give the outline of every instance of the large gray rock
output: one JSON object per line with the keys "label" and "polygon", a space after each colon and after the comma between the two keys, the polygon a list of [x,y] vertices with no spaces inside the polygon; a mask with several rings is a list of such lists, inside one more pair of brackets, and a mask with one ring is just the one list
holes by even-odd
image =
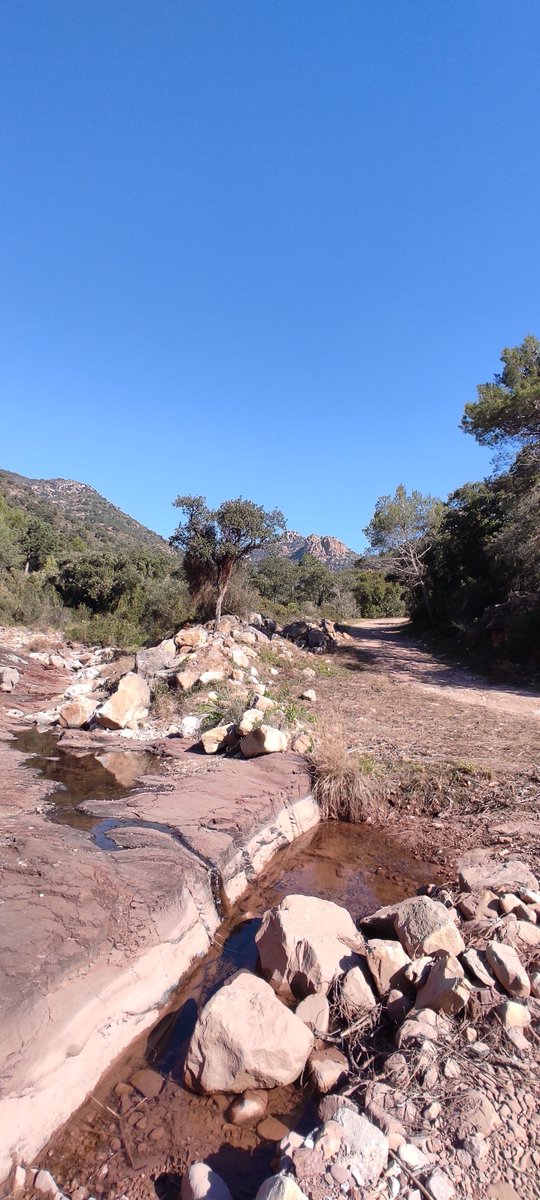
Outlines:
{"label": "large gray rock", "polygon": [[413,959],[442,950],[455,955],[460,954],[465,948],[465,943],[448,909],[441,903],[425,896],[417,896],[403,902],[399,905],[394,924],[396,934],[405,950]]}
{"label": "large gray rock", "polygon": [[148,679],[157,678],[160,674],[179,668],[180,658],[174,639],[166,639],[156,646],[139,650],[136,655],[136,665],[137,673]]}
{"label": "large gray rock", "polygon": [[267,1088],[294,1082],[302,1072],[314,1044],[313,1034],[302,1021],[279,1001],[267,982],[244,970],[238,974],[208,1001],[198,1019],[187,1054],[185,1071],[187,1083],[205,1092],[227,1092],[240,1093],[252,1087]]}
{"label": "large gray rock", "polygon": [[102,727],[112,729],[135,728],[148,714],[148,708],[150,701],[150,690],[145,680],[139,675],[129,672],[120,679],[116,692],[97,710],[96,715],[98,722]]}
{"label": "large gray rock", "polygon": [[464,949],[464,943],[452,915],[452,910],[447,909],[445,905],[426,896],[417,896],[386,906],[361,919],[360,926],[370,936],[389,938],[397,937],[410,958],[417,958],[434,953],[438,950],[444,950],[457,955]]}
{"label": "large gray rock", "polygon": [[332,902],[314,897],[293,894],[286,897],[277,907],[266,912],[256,939],[263,974],[277,992],[286,996],[303,997],[312,991],[327,994],[333,981],[356,963],[356,955],[363,950],[364,942],[347,910]]}
{"label": "large gray rock", "polygon": [[389,1147],[387,1137],[363,1115],[354,1112],[347,1108],[340,1107],[333,1118],[344,1130],[345,1153],[340,1152],[338,1161],[354,1169],[354,1180],[362,1187],[368,1187],[376,1183],[387,1164]]}

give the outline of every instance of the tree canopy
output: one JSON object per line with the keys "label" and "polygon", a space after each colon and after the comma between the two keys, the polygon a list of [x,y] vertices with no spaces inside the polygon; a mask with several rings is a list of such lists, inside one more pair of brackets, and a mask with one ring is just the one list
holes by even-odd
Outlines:
{"label": "tree canopy", "polygon": [[208,583],[215,589],[216,599],[215,608],[216,624],[220,621],[223,603],[234,569],[257,550],[271,546],[286,527],[284,515],[277,509],[269,511],[251,501],[240,498],[224,501],[217,509],[210,510],[204,496],[180,496],[172,503],[185,513],[185,520],[180,523],[170,539],[171,545],[184,551],[183,565],[191,594],[196,596]]}
{"label": "tree canopy", "polygon": [[393,496],[387,494],[378,499],[372,519],[364,531],[372,550],[384,558],[386,572],[405,585],[411,593],[421,590],[427,610],[430,612],[430,603],[425,581],[426,568],[425,559],[432,545],[442,512],[442,501],[414,490],[408,495],[404,486],[399,484]]}
{"label": "tree canopy", "polygon": [[472,434],[480,444],[492,446],[511,441],[524,445],[540,438],[540,342],[529,334],[519,346],[501,351],[501,361],[504,365],[501,373],[495,375],[494,381],[477,386],[477,400],[466,404],[461,426],[465,432]]}

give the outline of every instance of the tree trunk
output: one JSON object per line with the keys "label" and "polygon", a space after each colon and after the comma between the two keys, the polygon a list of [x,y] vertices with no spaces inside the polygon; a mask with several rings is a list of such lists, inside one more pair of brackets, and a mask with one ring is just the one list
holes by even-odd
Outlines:
{"label": "tree trunk", "polygon": [[222,607],[227,585],[224,585],[218,590],[218,594],[216,603],[215,618],[215,629],[218,630],[220,625],[221,618],[222,612]]}
{"label": "tree trunk", "polygon": [[433,627],[434,621],[432,608],[425,583],[423,579],[420,579],[420,585],[424,602],[430,623]]}

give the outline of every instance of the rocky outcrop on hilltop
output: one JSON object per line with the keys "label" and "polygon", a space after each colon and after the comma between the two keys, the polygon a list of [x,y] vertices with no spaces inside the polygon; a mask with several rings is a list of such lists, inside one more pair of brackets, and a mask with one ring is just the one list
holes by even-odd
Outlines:
{"label": "rocky outcrop on hilltop", "polygon": [[[277,543],[271,550],[271,555],[291,559],[297,562],[301,561],[303,557],[309,554],[333,570],[340,570],[353,565],[359,555],[337,538],[330,536],[322,536],[315,533],[305,536],[291,530],[284,533]],[[264,551],[253,557],[259,562],[264,556]]]}

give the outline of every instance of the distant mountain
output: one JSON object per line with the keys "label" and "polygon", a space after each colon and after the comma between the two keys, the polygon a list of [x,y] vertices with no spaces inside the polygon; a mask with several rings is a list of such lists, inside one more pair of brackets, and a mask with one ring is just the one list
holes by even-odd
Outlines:
{"label": "distant mountain", "polygon": [[61,479],[32,479],[0,469],[0,492],[9,504],[22,509],[27,515],[47,521],[55,532],[68,540],[79,537],[89,550],[133,551],[141,549],[170,556],[174,554],[167,541],[129,516],[103,497],[91,486],[71,480]]}
{"label": "distant mountain", "polygon": [[[351,567],[360,555],[335,537],[312,534],[306,537],[294,531],[287,531],[280,539],[277,545],[270,550],[272,555],[289,558],[299,562],[308,553],[335,571]],[[259,561],[265,556],[263,552],[255,556]]]}

